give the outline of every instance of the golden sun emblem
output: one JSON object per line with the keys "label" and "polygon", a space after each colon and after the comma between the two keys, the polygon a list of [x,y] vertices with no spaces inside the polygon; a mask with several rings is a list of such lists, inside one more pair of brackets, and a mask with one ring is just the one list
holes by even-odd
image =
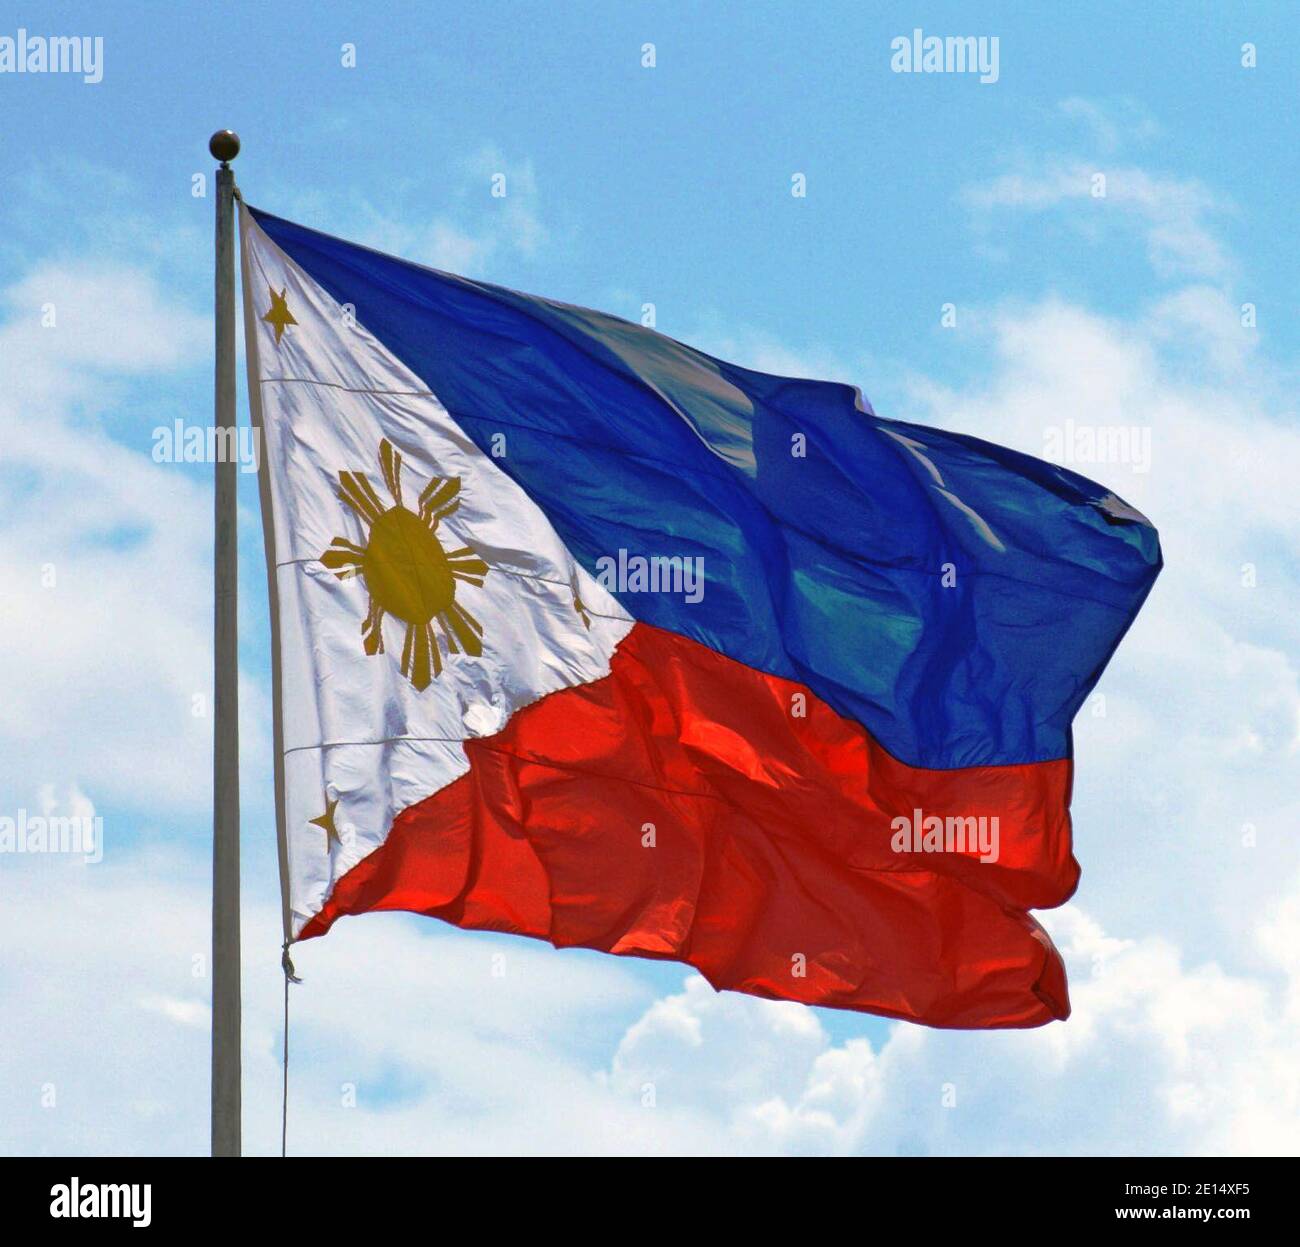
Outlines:
{"label": "golden sun emblem", "polygon": [[386,438],[379,446],[379,466],[394,505],[386,507],[364,473],[340,471],[338,496],[370,530],[364,547],[337,536],[320,559],[339,579],[362,576],[369,595],[369,609],[361,628],[366,655],[385,653],[381,626],[386,613],[407,624],[400,671],[422,692],[442,670],[441,648],[431,626],[436,619],[449,654],[463,653],[478,657],[482,652],[482,626],[455,598],[456,580],[481,587],[489,568],[468,546],[445,552],[436,534],[440,522],[459,508],[460,478],[434,477],[419,495],[417,512],[403,507],[401,479],[402,456]]}

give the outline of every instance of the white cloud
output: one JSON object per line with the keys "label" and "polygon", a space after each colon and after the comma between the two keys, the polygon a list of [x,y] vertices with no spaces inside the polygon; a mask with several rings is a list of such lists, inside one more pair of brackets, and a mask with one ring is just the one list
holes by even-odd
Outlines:
{"label": "white cloud", "polygon": [[[609,1085],[630,1097],[642,1095],[647,1087],[653,1088],[656,1108],[670,1113],[683,1110],[706,1111],[717,1114],[730,1129],[738,1125],[729,1119],[733,1105],[765,1100],[774,1095],[790,1095],[800,1088],[800,1071],[824,1045],[824,1033],[814,1013],[794,1003],[777,1003],[755,1010],[750,999],[734,993],[717,993],[695,974],[686,979],[684,993],[659,1000],[626,1032],[614,1057],[609,1077]],[[746,1031],[745,1061],[736,1061],[729,1043],[737,1027]]]}
{"label": "white cloud", "polygon": [[[211,491],[179,467],[151,461],[152,429],[179,417],[206,422],[208,415],[177,410],[154,392],[209,357],[210,321],[178,301],[147,271],[123,265],[61,263],[39,265],[0,294],[0,426],[4,435],[3,472],[12,503],[0,518],[0,574],[6,586],[2,611],[10,643],[0,648],[0,742],[13,782],[66,784],[73,775],[111,803],[138,802],[154,809],[200,808],[207,796],[211,716],[194,699],[211,697]],[[257,685],[246,686],[250,727],[263,732],[265,704]]]}
{"label": "white cloud", "polygon": [[[898,1024],[878,1047],[861,1038],[832,1044],[816,1014],[797,1006],[714,992],[692,974],[679,993],[652,1003],[629,962],[471,934],[393,915],[344,922],[328,937],[294,950],[303,985],[292,989],[290,1149],[302,1153],[983,1153],[987,1152],[1288,1153],[1300,1150],[1300,1083],[1293,1056],[1300,1034],[1300,888],[1293,887],[1249,925],[1255,969],[1234,976],[1209,960],[1192,964],[1164,937],[1116,938],[1072,904],[1048,918],[1072,976],[1075,1012],[1069,1023],[1029,1032],[939,1032]],[[0,1013],[25,1019],[0,1050],[0,1152],[200,1152],[206,1147],[207,975],[206,872],[171,854],[127,854],[86,870],[48,859],[11,863],[0,933],[10,951],[0,990]],[[244,908],[246,1151],[265,1154],[278,1148],[280,1020],[277,912],[256,900]]]}
{"label": "white cloud", "polygon": [[1158,137],[1162,132],[1162,128],[1139,103],[1129,98],[1106,100],[1097,100],[1074,96],[1061,101],[1058,107],[1063,115],[1081,123],[1100,150],[1108,154],[1129,142],[1141,144]]}
{"label": "white cloud", "polygon": [[41,785],[38,791],[38,807],[43,817],[66,817],[75,819],[84,823],[95,818],[95,808],[93,803],[74,781],[61,795],[54,785],[49,783]]}
{"label": "white cloud", "polygon": [[[453,931],[442,924],[388,915],[341,923],[327,939],[296,947],[294,956],[303,984],[292,989],[290,1150],[297,1154],[467,1153],[725,1151],[730,1143],[720,1124],[694,1107],[663,1112],[643,1107],[639,1089],[628,1091],[596,1074],[626,1023],[650,996],[627,961]],[[209,913],[206,865],[171,853],[123,852],[94,867],[72,870],[64,859],[14,859],[6,863],[6,902],[0,909],[0,937],[8,951],[0,985],[0,1016],[23,1019],[0,1046],[0,1154],[202,1153],[207,1147]],[[244,903],[244,1128],[246,1153],[279,1151],[281,1004],[278,909],[255,898]]]}
{"label": "white cloud", "polygon": [[389,204],[381,209],[366,201],[363,206],[362,240],[380,250],[444,270],[479,276],[503,254],[532,258],[548,240],[548,231],[540,217],[537,179],[532,160],[510,160],[495,146],[486,146],[464,163],[452,197],[460,206],[427,219],[422,213],[396,215]]}
{"label": "white cloud", "polygon": [[0,330],[0,359],[6,360],[4,393],[10,402],[94,400],[94,387],[107,379],[172,371],[192,365],[211,344],[211,320],[176,303],[147,271],[116,263],[79,264],[56,262],[40,264],[0,294],[6,317]]}
{"label": "white cloud", "polygon": [[1300,982],[1293,940],[1300,922],[1300,891],[1297,887],[1256,926],[1257,973],[1231,976],[1210,961],[1191,967],[1165,939],[1116,940],[1072,904],[1048,918],[1073,980],[1074,1014],[1068,1023],[1035,1031],[980,1034],[930,1031],[898,1024],[878,1051],[864,1038],[833,1046],[812,1013],[786,1014],[788,1007],[729,995],[716,996],[698,979],[689,980],[682,994],[657,1002],[629,1031],[613,1062],[613,1078],[630,1087],[653,1081],[660,1098],[707,1106],[727,1127],[735,1149],[762,1152],[980,1154],[1133,1152],[1137,1154],[1300,1153],[1300,1077],[1293,1056],[1300,1034],[1296,1005]]}
{"label": "white cloud", "polygon": [[172,1022],[184,1027],[204,1029],[210,1025],[211,1017],[211,1006],[203,1001],[155,995],[147,995],[140,998],[139,1004],[142,1009],[158,1014]]}
{"label": "white cloud", "polygon": [[[1229,259],[1212,228],[1212,218],[1233,211],[1231,202],[1196,180],[1154,174],[1135,166],[1109,166],[1075,160],[1056,160],[1027,172],[1009,172],[982,184],[967,187],[962,198],[979,214],[1008,209],[1039,213],[1060,209],[1067,213],[1063,219],[1083,237],[1100,241],[1137,226],[1145,240],[1148,258],[1156,272],[1163,277],[1224,277],[1230,269]],[[1098,177],[1104,178],[1104,195],[1097,195]]]}

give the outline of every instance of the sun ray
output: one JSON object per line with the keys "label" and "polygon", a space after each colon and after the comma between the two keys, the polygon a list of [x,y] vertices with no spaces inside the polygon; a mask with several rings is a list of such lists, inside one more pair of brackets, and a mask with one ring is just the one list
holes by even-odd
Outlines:
{"label": "sun ray", "polygon": [[416,689],[420,691],[428,687],[431,680],[431,653],[437,651],[433,644],[428,623],[414,625],[414,648],[410,678]]}
{"label": "sun ray", "polygon": [[415,626],[408,624],[405,634],[401,659],[401,671],[403,675],[410,677],[411,659],[414,643]]}
{"label": "sun ray", "polygon": [[482,655],[481,626],[463,607],[453,601],[438,617],[444,628],[450,627],[463,651],[472,656],[478,657]]}
{"label": "sun ray", "polygon": [[382,623],[385,613],[380,603],[371,599],[368,613],[362,625],[365,653],[370,656],[384,652],[384,644],[382,632]]}
{"label": "sun ray", "polygon": [[418,691],[426,690],[433,677],[441,674],[442,666],[439,649],[432,633],[431,624],[425,623],[408,625],[403,648],[402,673],[407,676]]}
{"label": "sun ray", "polygon": [[454,633],[450,627],[445,612],[436,616],[442,634],[446,642],[448,654],[452,655],[461,653]]}
{"label": "sun ray", "polygon": [[372,525],[380,518],[384,509],[373,489],[361,474],[345,471],[340,473],[339,478],[340,485],[339,497],[346,504],[363,520]]}
{"label": "sun ray", "polygon": [[371,503],[375,507],[382,513],[387,509],[367,476],[357,472],[355,475],[360,485],[365,492]]}
{"label": "sun ray", "polygon": [[480,638],[483,634],[483,625],[468,610],[456,604],[454,608],[463,618]]}
{"label": "sun ray", "polygon": [[459,495],[461,484],[459,476],[449,478],[434,478],[420,495],[420,515],[432,528],[436,529],[438,522],[457,510],[460,504]]}
{"label": "sun ray", "polygon": [[380,444],[380,464],[385,484],[396,506],[402,506],[401,479],[402,456],[386,438]]}
{"label": "sun ray", "polygon": [[455,578],[480,587],[488,571],[488,565],[470,547],[463,547],[458,550],[447,552],[447,560],[452,574]]}
{"label": "sun ray", "polygon": [[321,562],[333,571],[337,578],[344,579],[355,577],[361,574],[366,551],[345,538],[336,537],[321,558]]}

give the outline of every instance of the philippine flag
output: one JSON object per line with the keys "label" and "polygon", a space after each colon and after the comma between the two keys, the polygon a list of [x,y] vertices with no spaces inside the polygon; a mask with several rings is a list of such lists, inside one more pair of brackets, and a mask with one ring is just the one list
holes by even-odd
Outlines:
{"label": "philippine flag", "polygon": [[1071,722],[1153,584],[1162,560],[1152,524],[1112,493],[1065,469],[962,435],[879,418],[853,387],[766,375],[726,363],[615,317],[421,268],[241,205],[244,302],[253,422],[262,430],[262,500],[271,586],[281,848],[288,938],[322,936],[340,916],[390,908],[425,913],[457,925],[693,965],[714,987],[955,1027],[1028,1027],[1069,1015],[1063,963],[1029,909],[1062,904],[1079,878],[1070,840]]}

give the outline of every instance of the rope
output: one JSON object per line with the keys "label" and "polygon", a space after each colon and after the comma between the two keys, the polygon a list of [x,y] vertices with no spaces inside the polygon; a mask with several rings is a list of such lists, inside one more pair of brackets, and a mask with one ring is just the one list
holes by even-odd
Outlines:
{"label": "rope", "polygon": [[282,947],[281,965],[284,972],[283,1041],[282,1058],[282,1124],[281,1155],[284,1159],[287,1154],[288,1086],[289,1052],[289,989],[291,983],[297,984],[303,981],[296,976],[289,951],[290,942],[286,940]]}

